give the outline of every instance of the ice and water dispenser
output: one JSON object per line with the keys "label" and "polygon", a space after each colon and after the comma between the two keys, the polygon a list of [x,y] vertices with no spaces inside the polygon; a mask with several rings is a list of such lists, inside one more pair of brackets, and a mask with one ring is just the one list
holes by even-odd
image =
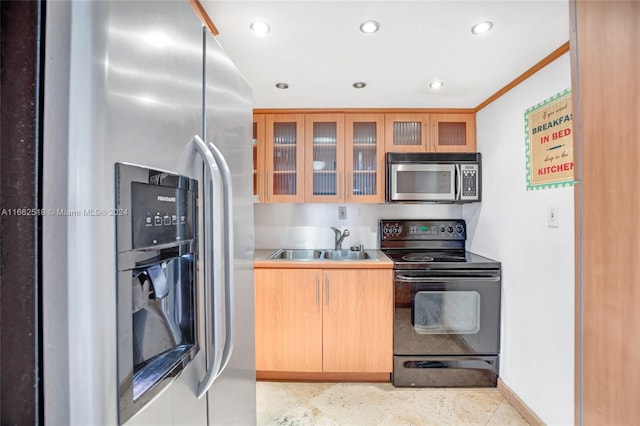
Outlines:
{"label": "ice and water dispenser", "polygon": [[198,242],[197,227],[197,181],[186,177],[133,165],[118,163],[116,167],[116,181],[117,209],[129,214],[117,216],[117,305],[119,405],[119,423],[124,423],[155,397],[178,376],[198,351],[196,310]]}

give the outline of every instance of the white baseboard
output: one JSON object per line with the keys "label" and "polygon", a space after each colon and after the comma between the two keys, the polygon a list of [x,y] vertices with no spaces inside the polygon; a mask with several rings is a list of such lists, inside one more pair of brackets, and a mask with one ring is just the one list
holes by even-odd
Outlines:
{"label": "white baseboard", "polygon": [[536,413],[527,406],[513,390],[509,387],[498,377],[498,382],[497,387],[500,392],[503,396],[518,412],[530,425],[535,426],[544,426],[545,424],[536,414]]}

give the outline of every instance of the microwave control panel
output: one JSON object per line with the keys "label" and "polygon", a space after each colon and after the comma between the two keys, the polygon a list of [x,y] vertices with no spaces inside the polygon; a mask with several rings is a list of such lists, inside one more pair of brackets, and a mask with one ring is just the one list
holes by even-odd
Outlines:
{"label": "microwave control panel", "polygon": [[460,171],[462,178],[461,186],[462,184],[460,200],[479,200],[479,173],[477,164],[461,164],[460,167]]}

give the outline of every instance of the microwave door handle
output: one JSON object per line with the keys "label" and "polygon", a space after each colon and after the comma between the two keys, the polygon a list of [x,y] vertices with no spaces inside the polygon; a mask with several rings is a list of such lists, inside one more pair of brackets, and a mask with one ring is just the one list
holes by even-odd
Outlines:
{"label": "microwave door handle", "polygon": [[205,254],[204,258],[205,274],[205,359],[212,353],[214,358],[211,363],[207,362],[207,370],[204,377],[199,383],[197,389],[197,398],[204,396],[213,383],[222,363],[223,357],[223,347],[220,343],[225,339],[221,324],[223,320],[223,310],[221,286],[216,284],[213,257],[213,253],[215,241],[215,224],[214,193],[215,179],[219,173],[215,167],[215,160],[211,152],[201,138],[197,135],[192,139],[195,148],[202,158],[205,165],[205,172],[208,176],[208,189],[205,199],[205,212],[208,206],[208,215],[204,217],[208,227],[205,239]]}
{"label": "microwave door handle", "polygon": [[456,201],[461,199],[462,186],[460,165],[456,163],[455,168],[455,183],[456,193],[455,197]]}
{"label": "microwave door handle", "polygon": [[223,241],[225,245],[224,249],[225,257],[225,316],[226,338],[223,353],[223,359],[216,377],[220,375],[227,365],[231,357],[233,351],[235,340],[235,326],[234,321],[235,317],[234,280],[234,272],[233,263],[234,259],[233,244],[233,202],[232,179],[230,169],[227,162],[222,154],[219,150],[213,143],[209,143],[209,147],[217,164],[221,174],[224,187],[224,228],[223,233],[224,237]]}

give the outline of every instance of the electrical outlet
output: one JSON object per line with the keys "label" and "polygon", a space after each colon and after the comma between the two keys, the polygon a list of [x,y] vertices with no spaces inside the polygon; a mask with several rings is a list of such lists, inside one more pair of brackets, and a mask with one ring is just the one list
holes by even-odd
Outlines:
{"label": "electrical outlet", "polygon": [[338,209],[338,219],[341,220],[345,220],[347,219],[347,215],[346,206],[339,206]]}
{"label": "electrical outlet", "polygon": [[557,228],[559,227],[559,207],[556,205],[549,205],[548,208],[547,217],[547,221],[548,227],[552,227]]}

